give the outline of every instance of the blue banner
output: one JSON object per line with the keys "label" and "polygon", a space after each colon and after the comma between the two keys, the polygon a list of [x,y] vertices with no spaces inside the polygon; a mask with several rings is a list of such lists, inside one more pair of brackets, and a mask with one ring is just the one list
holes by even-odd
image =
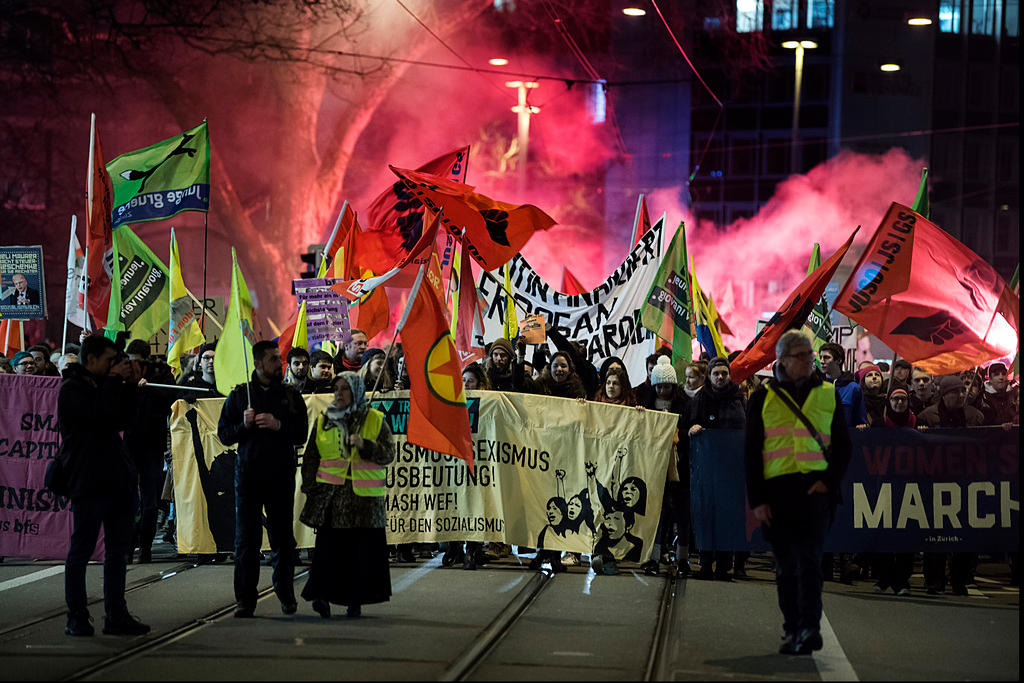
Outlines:
{"label": "blue banner", "polygon": [[[1006,430],[999,426],[962,429],[868,429],[851,431],[853,445],[851,461],[842,484],[842,503],[836,510],[834,523],[826,539],[825,550],[840,552],[952,551],[1007,552],[1019,549],[1019,427]],[[690,440],[691,511],[696,547],[703,550],[765,550],[769,547],[747,505],[744,473],[743,432],[739,430],[704,430]]]}

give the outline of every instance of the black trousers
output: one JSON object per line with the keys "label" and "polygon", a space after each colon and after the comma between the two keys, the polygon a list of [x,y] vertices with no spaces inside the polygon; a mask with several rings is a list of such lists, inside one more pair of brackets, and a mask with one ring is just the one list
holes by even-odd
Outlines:
{"label": "black trousers", "polygon": [[663,549],[667,549],[671,545],[673,524],[677,529],[677,544],[687,546],[690,533],[690,494],[689,483],[666,481],[663,501],[656,538]]}
{"label": "black trousers", "polygon": [[808,495],[798,516],[777,516],[773,507],[773,519],[770,526],[762,529],[771,545],[775,559],[778,600],[784,619],[783,627],[785,632],[794,633],[802,629],[818,630],[822,612],[822,591],[823,577],[821,565],[824,539],[830,523],[830,510],[827,496],[823,494]]}
{"label": "black trousers", "polygon": [[961,587],[966,585],[970,578],[971,566],[976,556],[976,553],[961,552],[951,553],[937,553],[925,552],[923,560],[923,573],[926,587],[938,590],[944,590],[946,583],[946,574],[945,569],[948,556],[950,565],[949,580],[954,587]]}
{"label": "black trousers", "polygon": [[73,526],[65,572],[65,596],[69,614],[78,616],[87,614],[86,566],[96,547],[101,526],[104,532],[105,550],[103,583],[105,610],[108,617],[118,619],[128,614],[124,595],[126,578],[126,555],[130,549],[133,528],[135,499],[129,492],[122,495],[83,499],[71,502]]}
{"label": "black trousers", "polygon": [[155,537],[157,516],[164,481],[163,462],[162,455],[155,455],[151,454],[135,460],[139,475],[139,519],[136,531],[136,545],[143,550],[150,550]]}
{"label": "black trousers", "polygon": [[914,553],[876,553],[873,558],[877,579],[876,585],[883,590],[890,588],[896,592],[909,587],[909,582],[913,571]]}
{"label": "black trousers", "polygon": [[264,508],[266,512],[266,525],[271,549],[276,552],[273,564],[273,584],[275,592],[282,603],[295,603],[293,580],[295,540],[293,532],[293,517],[295,474],[294,467],[260,467],[239,457],[235,474],[235,494],[236,512],[234,590],[237,604],[249,608],[255,608],[260,567]]}

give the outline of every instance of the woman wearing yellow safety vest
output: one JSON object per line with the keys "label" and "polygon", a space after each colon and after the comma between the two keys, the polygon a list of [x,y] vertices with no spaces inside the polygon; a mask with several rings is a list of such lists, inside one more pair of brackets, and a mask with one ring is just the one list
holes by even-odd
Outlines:
{"label": "woman wearing yellow safety vest", "polygon": [[308,496],[299,520],[317,530],[315,550],[308,581],[301,594],[323,618],[330,618],[330,603],[346,605],[348,617],[360,617],[362,605],[389,601],[391,593],[386,535],[385,488],[386,468],[395,458],[394,440],[382,413],[369,407],[362,378],[354,372],[342,372],[333,379],[334,400],[317,420],[307,444],[302,463],[302,491]]}
{"label": "woman wearing yellow safety vest", "polygon": [[819,627],[822,611],[822,555],[825,536],[830,525],[841,484],[852,451],[843,411],[834,386],[813,373],[813,353],[810,339],[795,329],[782,334],[776,345],[776,377],[751,395],[747,408],[745,439],[746,480],[749,504],[774,552],[779,603],[784,619],[784,638],[779,653],[806,656],[823,647]]}

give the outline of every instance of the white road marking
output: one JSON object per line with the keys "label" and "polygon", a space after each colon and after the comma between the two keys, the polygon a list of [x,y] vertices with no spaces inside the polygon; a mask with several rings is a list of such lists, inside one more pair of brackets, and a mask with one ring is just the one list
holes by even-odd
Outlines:
{"label": "white road marking", "polygon": [[823,641],[823,649],[812,655],[820,677],[822,681],[859,681],[858,676],[846,656],[826,616],[823,611],[820,624],[820,631]]}
{"label": "white road marking", "polygon": [[593,581],[596,577],[596,573],[592,566],[589,566],[582,593],[586,595],[591,595],[591,585]]}
{"label": "white road marking", "polygon": [[10,579],[0,583],[0,592],[6,590],[16,588],[46,578],[63,573],[65,568],[64,565],[55,565],[14,579]]}
{"label": "white road marking", "polygon": [[518,578],[512,580],[497,590],[500,594],[510,590],[523,581],[523,576],[519,576]]}
{"label": "white road marking", "polygon": [[594,656],[592,652],[569,651],[553,651],[551,655],[562,656],[585,657],[590,657]]}
{"label": "white road marking", "polygon": [[422,565],[404,575],[393,584],[392,592],[396,594],[406,589],[423,576],[441,565],[442,557],[438,556],[429,560]]}

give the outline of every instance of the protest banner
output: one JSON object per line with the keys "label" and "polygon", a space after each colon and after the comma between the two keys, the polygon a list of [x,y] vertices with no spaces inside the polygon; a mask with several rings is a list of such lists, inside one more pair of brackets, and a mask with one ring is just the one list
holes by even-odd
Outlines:
{"label": "protest banner", "polygon": [[[384,413],[395,436],[397,454],[387,473],[388,542],[489,541],[587,553],[602,549],[621,559],[640,562],[649,556],[656,531],[677,418],[674,414],[550,397],[483,391],[467,391],[474,453],[474,474],[470,474],[465,462],[407,443],[405,436],[409,413],[408,391],[389,393],[373,404]],[[234,528],[233,478],[235,451],[222,446],[216,436],[216,425],[224,399],[201,399],[192,404],[179,400],[173,408],[171,429],[179,551],[210,553],[233,548]],[[295,532],[299,548],[315,545],[312,531],[297,520],[304,501],[296,471]],[[305,396],[310,428],[332,398],[329,394]]]}
{"label": "protest banner", "polygon": [[[57,453],[59,442],[57,418],[57,404],[61,377],[0,375],[0,394],[6,398],[0,406],[0,556],[45,559],[61,559],[66,558],[72,525],[70,499],[54,494],[43,485],[47,465]],[[103,543],[100,539],[94,559],[102,556]]]}
{"label": "protest banner", "polygon": [[342,280],[331,278],[294,279],[293,289],[299,305],[306,301],[307,341],[310,345],[327,341],[346,343],[350,340],[349,301],[329,286]]}
{"label": "protest banner", "polygon": [[[521,304],[526,313],[543,314],[552,327],[569,339],[587,342],[587,358],[597,366],[606,357],[617,356],[622,358],[632,381],[638,384],[646,378],[646,357],[654,351],[654,334],[639,324],[640,310],[651,288],[660,263],[659,250],[665,223],[661,220],[655,227],[646,232],[621,265],[601,284],[592,291],[576,295],[568,295],[547,284],[520,254],[510,261],[511,280],[515,290],[514,299]],[[477,283],[478,293],[486,305],[483,331],[474,331],[474,340],[481,346],[501,336],[506,296],[499,276],[483,271]]]}
{"label": "protest banner", "polygon": [[[845,552],[1011,552],[1019,549],[1018,428],[979,427],[967,429],[875,429],[851,430],[852,457],[842,485],[841,500],[824,549]],[[700,549],[739,550],[765,550],[768,546],[747,505],[744,475],[743,436],[742,430],[704,430],[691,439],[691,508],[696,546]]]}
{"label": "protest banner", "polygon": [[1,246],[0,251],[0,318],[19,320],[46,318],[46,304],[45,281],[43,269],[43,255],[41,246]]}

